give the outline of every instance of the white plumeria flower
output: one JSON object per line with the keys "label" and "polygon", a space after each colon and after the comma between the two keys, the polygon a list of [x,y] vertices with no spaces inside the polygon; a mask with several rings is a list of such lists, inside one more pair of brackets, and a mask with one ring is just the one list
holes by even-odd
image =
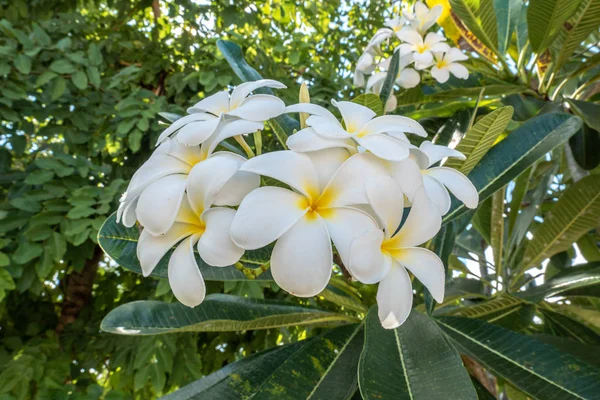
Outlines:
{"label": "white plumeria flower", "polygon": [[338,148],[304,154],[291,151],[281,151],[265,154],[251,159],[242,166],[242,170],[271,177],[289,185],[292,190],[279,187],[260,187],[246,196],[239,207],[231,227],[231,237],[238,246],[247,250],[261,248],[276,240],[270,263],[274,280],[282,288],[292,294],[301,297],[310,297],[318,294],[325,288],[330,278],[333,265],[331,239],[335,245],[343,262],[347,265],[351,243],[358,237],[378,227],[376,223],[366,212],[348,206],[368,203],[363,185],[369,179],[387,172],[372,154],[364,153],[356,154],[348,158],[349,152]]}
{"label": "white plumeria flower", "polygon": [[[413,62],[412,52],[400,58],[398,72],[395,83],[402,88],[408,89],[416,87],[420,82],[420,75],[415,69],[406,67]],[[367,82],[366,89],[378,95],[379,95],[387,76],[387,70],[373,73]],[[397,107],[397,100],[392,91],[385,105],[385,112],[391,112]],[[378,66],[379,68],[388,69],[391,59],[391,57],[383,61]]]}
{"label": "white plumeria flower", "polygon": [[423,2],[419,1],[420,2],[415,3],[414,10],[414,14],[406,11],[402,12],[404,17],[409,22],[412,28],[416,30],[420,33],[426,32],[429,28],[435,24],[437,20],[443,12],[443,6],[439,5],[432,7],[434,8],[429,9]]}
{"label": "white plumeria flower", "polygon": [[[217,267],[228,266],[238,262],[245,251],[232,242],[229,232],[236,210],[223,207],[210,208],[223,194],[223,190],[233,176],[238,173],[239,165],[238,160],[233,158],[228,159],[213,157],[194,166],[188,178],[186,194],[180,202],[174,221],[168,230],[163,235],[154,235],[147,229],[142,230],[137,247],[137,255],[140,262],[143,275],[148,276],[168,251],[177,245],[169,260],[168,267],[168,277],[171,288],[177,299],[186,306],[193,307],[203,302],[206,291],[204,281],[193,252],[196,242],[199,255],[205,263]],[[155,206],[151,211],[161,213],[160,208]]]}
{"label": "white plumeria flower", "polygon": [[447,82],[451,74],[460,79],[468,79],[469,75],[468,69],[461,64],[457,63],[457,61],[463,61],[469,58],[457,48],[451,48],[448,52],[444,53],[438,52],[433,53],[435,60],[431,69],[431,74],[438,82],[443,83]]}
{"label": "white plumeria flower", "polygon": [[394,329],[403,324],[411,312],[413,296],[411,281],[406,269],[410,270],[427,288],[438,303],[443,302],[445,274],[443,263],[436,254],[426,249],[418,247],[436,235],[441,226],[441,214],[421,188],[417,193],[408,217],[399,231],[395,233],[402,219],[403,211],[403,194],[397,182],[389,176],[370,180],[366,185],[366,192],[371,205],[377,216],[383,230],[373,230],[352,242],[348,268],[352,275],[362,282],[367,283],[380,282],[377,294],[378,314],[383,327],[387,329]]}
{"label": "white plumeria flower", "polygon": [[433,56],[432,52],[445,52],[450,50],[449,45],[443,42],[447,39],[443,36],[433,32],[428,33],[424,39],[418,31],[410,27],[405,27],[397,34],[405,43],[400,44],[397,49],[399,49],[401,56],[412,53],[415,63],[424,64],[430,64],[433,60]]}
{"label": "white plumeria flower", "polygon": [[301,103],[286,108],[286,112],[304,112],[312,115],[307,119],[307,125],[311,127],[300,131],[288,138],[288,145],[293,150],[303,152],[335,147],[343,147],[354,150],[359,146],[371,152],[376,156],[385,160],[398,161],[408,158],[410,145],[404,135],[406,133],[412,133],[424,137],[428,136],[423,127],[416,121],[403,116],[391,115],[376,117],[376,113],[367,107],[352,102],[331,100],[333,104],[340,110],[344,121],[344,127],[333,114],[324,108],[313,104]]}
{"label": "white plumeria flower", "polygon": [[[117,214],[117,222],[121,222],[128,227],[133,226],[137,219],[147,232],[156,235],[163,235],[169,230],[175,221],[186,190],[196,179],[195,174],[201,170],[196,166],[210,161],[210,165],[218,165],[217,171],[221,179],[225,179],[226,183],[215,198],[215,204],[234,206],[239,204],[244,196],[260,184],[260,178],[253,174],[236,170],[246,161],[245,157],[229,152],[219,152],[212,154],[217,141],[204,142],[202,147],[181,145],[172,139],[167,139],[135,173],[121,199]],[[235,127],[243,129],[249,123],[246,121],[236,121],[219,128],[219,135],[228,136],[239,132]]]}
{"label": "white plumeria flower", "polygon": [[451,205],[451,200],[448,190],[469,208],[473,209],[477,207],[479,200],[478,191],[469,179],[462,173],[452,168],[446,167],[430,167],[445,158],[450,157],[465,159],[464,154],[445,146],[435,145],[428,141],[424,141],[418,149],[414,148],[410,150],[411,154],[406,160],[396,163],[389,163],[391,174],[401,186],[402,191],[411,203],[415,201],[414,197],[420,186],[423,186],[427,195],[438,207],[442,215],[446,214],[449,210]]}
{"label": "white plumeria flower", "polygon": [[285,107],[284,102],[273,95],[262,94],[248,95],[255,90],[266,87],[280,89],[287,87],[276,80],[263,79],[256,81],[243,83],[237,86],[230,95],[227,91],[221,91],[200,101],[188,109],[188,115],[177,120],[161,133],[157,141],[158,145],[176,132],[176,141],[189,146],[197,146],[204,142],[214,135],[223,119],[238,119],[254,123],[245,125],[247,130],[239,134],[252,133],[262,128],[264,121],[282,114]]}

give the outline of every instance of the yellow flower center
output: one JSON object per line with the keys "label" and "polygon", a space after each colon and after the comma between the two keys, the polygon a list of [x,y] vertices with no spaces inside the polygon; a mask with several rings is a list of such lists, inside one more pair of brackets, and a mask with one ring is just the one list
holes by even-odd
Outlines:
{"label": "yellow flower center", "polygon": [[309,209],[305,215],[308,220],[316,220],[319,215],[323,218],[328,218],[332,217],[335,211],[331,206],[337,195],[337,191],[333,188],[329,188],[319,195],[319,190],[316,188],[307,187],[305,192],[312,194],[311,196],[312,200],[307,197],[303,197],[298,203],[298,207],[303,210]]}
{"label": "yellow flower center", "polygon": [[399,246],[399,241],[396,235],[395,237],[394,237],[390,238],[383,241],[381,245],[381,249],[382,253],[390,255],[392,257],[396,258],[400,256],[403,250],[397,246]]}
{"label": "yellow flower center", "polygon": [[429,46],[425,44],[420,44],[422,45],[418,45],[417,44],[416,49],[419,54],[425,53],[424,52],[429,50]]}
{"label": "yellow flower center", "polygon": [[445,67],[449,64],[444,60],[443,59],[441,60],[436,63],[436,67],[440,69]]}

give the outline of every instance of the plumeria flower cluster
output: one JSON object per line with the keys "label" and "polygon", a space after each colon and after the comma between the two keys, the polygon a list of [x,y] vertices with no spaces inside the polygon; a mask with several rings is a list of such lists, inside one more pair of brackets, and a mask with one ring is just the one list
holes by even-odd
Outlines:
{"label": "plumeria flower cluster", "polygon": [[[468,59],[458,48],[451,48],[446,42],[446,38],[438,32],[429,31],[443,12],[443,6],[439,5],[429,9],[423,2],[419,1],[414,4],[414,12],[404,10],[400,16],[387,20],[384,28],[378,30],[368,44],[357,63],[354,75],[354,84],[359,87],[365,86],[368,91],[379,94],[389,69],[391,57],[386,57],[385,53],[381,48],[384,43],[388,45],[398,40],[400,44],[394,46],[394,52],[399,52],[400,61],[395,83],[401,88],[407,89],[415,87],[421,82],[421,73],[428,70],[433,78],[441,83],[447,82],[451,74],[460,79],[467,79],[469,75],[467,69],[458,62]],[[391,94],[385,106],[387,111],[395,110],[397,103],[396,98]]]}
{"label": "plumeria flower cluster", "polygon": [[[426,286],[439,303],[444,297],[444,266],[433,252],[421,247],[439,231],[442,217],[450,208],[450,192],[468,207],[475,208],[478,202],[477,190],[466,177],[456,170],[437,165],[448,157],[465,158],[460,152],[425,141],[418,147],[412,145],[407,135],[426,137],[426,132],[419,123],[409,118],[393,115],[379,116],[367,107],[346,101],[331,101],[342,116],[342,121],[325,108],[309,103],[302,103],[286,107],[276,96],[249,94],[260,87],[284,88],[271,79],[241,84],[232,93],[222,92],[206,98],[187,111],[189,115],[176,121],[160,135],[157,149],[133,177],[118,209],[118,220],[131,227],[137,222],[143,227],[136,251],[145,276],[149,275],[163,257],[175,246],[168,263],[168,279],[174,294],[181,303],[193,307],[203,302],[206,289],[193,249],[208,266],[221,267],[237,264],[246,250],[258,249],[275,242],[269,263],[273,278],[280,287],[296,297],[312,297],[322,292],[331,278],[335,251],[354,280],[367,284],[379,283],[377,298],[382,326],[391,329],[403,324],[411,310],[413,296],[409,271]],[[247,159],[235,153],[215,150],[223,140],[261,130],[265,121],[284,113],[307,113],[306,127],[287,138],[288,150],[271,152]],[[281,186],[260,186],[261,175],[280,182]]]}

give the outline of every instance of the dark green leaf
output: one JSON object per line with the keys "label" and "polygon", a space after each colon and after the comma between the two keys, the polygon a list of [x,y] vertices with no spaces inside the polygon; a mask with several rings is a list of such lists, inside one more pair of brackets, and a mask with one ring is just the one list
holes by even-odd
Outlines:
{"label": "dark green leaf", "polygon": [[560,1],[562,0],[530,0],[527,10],[527,20],[529,37],[533,51],[541,55],[557,36],[564,22],[568,20],[579,5],[580,0]]}
{"label": "dark green leaf", "polygon": [[387,101],[390,95],[393,91],[393,89],[399,71],[400,59],[400,51],[395,51],[391,59],[389,67],[386,74],[386,77],[382,86],[379,96],[382,104],[386,104]]}
{"label": "dark green leaf", "polygon": [[352,102],[362,105],[372,110],[378,115],[383,115],[383,104],[378,96],[372,93],[367,93],[360,95],[352,100]]}

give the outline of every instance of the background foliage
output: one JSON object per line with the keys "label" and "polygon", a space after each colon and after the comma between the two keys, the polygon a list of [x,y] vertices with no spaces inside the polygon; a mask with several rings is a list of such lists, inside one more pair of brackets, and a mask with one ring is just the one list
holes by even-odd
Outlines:
{"label": "background foliage", "polygon": [[[271,282],[268,272],[251,281],[239,271],[209,279],[208,293],[226,293],[206,300],[231,314],[211,314],[205,305],[191,311],[174,303],[165,278],[141,278],[132,248],[139,232],[106,222],[102,245],[121,266],[104,256],[97,235],[136,168],[147,158],[166,120],[159,112],[182,114],[187,106],[225,86],[242,82],[229,65],[239,66],[242,60],[220,52],[216,40],[225,38],[240,45],[246,61],[263,76],[283,81],[289,88],[278,92],[288,105],[296,102],[300,80],[310,81],[312,101],[325,106],[330,98],[353,98],[363,92],[352,87],[351,70],[365,45],[394,7],[388,2],[127,0],[89,1],[0,0],[0,395],[0,399],[145,399],[158,397],[196,380],[175,398],[265,397],[293,393],[300,398],[341,398],[374,396],[409,395],[413,398],[491,398],[502,393],[512,398],[596,398],[599,377],[596,345],[600,346],[599,240],[600,212],[598,89],[600,70],[597,47],[600,1],[512,1],[435,0],[447,7],[439,25],[464,49],[471,52],[471,79],[398,92],[398,113],[419,119],[437,144],[464,139],[457,145],[470,158],[450,166],[469,174],[484,200],[475,213],[454,204],[440,233],[429,246],[442,256],[448,271],[446,303],[436,308],[427,292],[415,284],[417,310],[402,329],[384,332],[369,307],[374,303],[374,287],[351,284],[340,273],[319,297],[303,301],[286,295]],[[384,355],[390,375],[387,381],[407,382],[407,386],[384,388],[372,383],[381,378],[369,366]],[[433,382],[447,382],[435,388],[400,365],[414,357],[416,370],[427,370]],[[430,362],[448,366],[444,371],[434,369],[413,352],[431,345]],[[271,150],[280,146],[273,131],[267,130],[264,145]],[[157,328],[159,316],[178,316],[171,327]],[[172,333],[154,336],[119,336],[100,331],[119,333]],[[285,365],[297,365],[305,373],[303,380]],[[415,331],[436,338],[424,345]],[[272,377],[251,373],[261,370],[278,371]],[[281,389],[281,381],[297,386]],[[396,354],[388,349],[399,342]]]}

